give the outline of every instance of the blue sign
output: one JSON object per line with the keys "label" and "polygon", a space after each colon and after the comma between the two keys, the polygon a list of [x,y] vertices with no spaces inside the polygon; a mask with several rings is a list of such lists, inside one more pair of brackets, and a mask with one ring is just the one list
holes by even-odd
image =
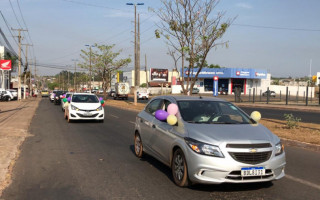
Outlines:
{"label": "blue sign", "polygon": [[218,80],[214,80],[213,91],[213,96],[218,96]]}
{"label": "blue sign", "polygon": [[[251,79],[266,79],[267,77],[267,70],[257,69],[236,68],[204,68],[198,73],[198,78],[214,78],[212,77],[217,76],[220,78],[239,78],[246,79],[244,78]],[[190,77],[194,77],[197,74],[198,70],[196,67],[193,71],[190,71]],[[189,72],[187,68],[184,71],[184,77],[188,77]]]}

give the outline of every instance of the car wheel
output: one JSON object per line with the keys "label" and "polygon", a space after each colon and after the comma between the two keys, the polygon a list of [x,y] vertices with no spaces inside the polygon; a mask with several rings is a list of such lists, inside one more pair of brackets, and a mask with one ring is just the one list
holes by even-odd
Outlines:
{"label": "car wheel", "polygon": [[136,133],[134,139],[134,143],[135,155],[139,158],[141,158],[143,155],[143,146],[141,138],[139,133]]}
{"label": "car wheel", "polygon": [[177,149],[174,153],[171,166],[173,178],[176,185],[183,187],[189,186],[188,174],[187,165],[184,154],[183,153],[181,149]]}

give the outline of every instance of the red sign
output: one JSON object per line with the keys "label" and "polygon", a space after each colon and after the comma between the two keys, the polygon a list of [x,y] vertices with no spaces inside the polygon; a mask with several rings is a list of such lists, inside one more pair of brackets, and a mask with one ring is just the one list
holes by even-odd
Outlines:
{"label": "red sign", "polygon": [[236,71],[236,75],[239,76],[240,76],[240,71]]}
{"label": "red sign", "polygon": [[0,60],[0,68],[3,70],[11,70],[11,60]]}
{"label": "red sign", "polygon": [[217,76],[215,76],[213,77],[214,81],[218,81],[219,77]]}

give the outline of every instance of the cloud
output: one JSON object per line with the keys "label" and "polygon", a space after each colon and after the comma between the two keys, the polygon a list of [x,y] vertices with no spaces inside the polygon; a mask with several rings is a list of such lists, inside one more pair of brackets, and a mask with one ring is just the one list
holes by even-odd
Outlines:
{"label": "cloud", "polygon": [[247,3],[242,3],[244,2],[240,3],[237,3],[236,6],[241,8],[248,9],[252,9],[253,7],[253,6]]}

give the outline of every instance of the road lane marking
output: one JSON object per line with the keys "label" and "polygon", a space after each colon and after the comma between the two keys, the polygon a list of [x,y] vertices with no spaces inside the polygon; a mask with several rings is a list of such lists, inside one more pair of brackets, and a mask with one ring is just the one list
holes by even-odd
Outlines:
{"label": "road lane marking", "polygon": [[135,124],[135,122],[129,121],[130,123]]}
{"label": "road lane marking", "polygon": [[120,117],[110,114],[110,116],[117,118],[118,118]]}
{"label": "road lane marking", "polygon": [[305,180],[294,177],[287,174],[284,176],[289,179],[300,183],[314,188],[320,190],[320,185],[315,184],[308,181],[305,181]]}

